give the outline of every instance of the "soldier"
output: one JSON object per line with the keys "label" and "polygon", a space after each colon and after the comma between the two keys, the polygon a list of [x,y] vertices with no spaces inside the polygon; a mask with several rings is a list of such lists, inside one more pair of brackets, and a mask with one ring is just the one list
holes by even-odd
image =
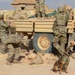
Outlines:
{"label": "soldier", "polygon": [[[13,57],[11,56],[15,54],[15,58],[18,59],[19,55],[19,51],[18,50],[14,51],[14,48],[16,46],[19,47],[19,44],[21,42],[22,38],[21,37],[14,34],[15,35],[9,35],[8,36],[7,31],[10,27],[8,23],[7,23],[3,20],[3,16],[1,14],[0,17],[0,52],[5,53],[5,49],[6,49],[8,44],[12,44],[13,45],[9,47],[11,48],[7,47],[9,48],[9,52],[8,55],[7,60],[11,58],[8,57]],[[13,52],[14,52],[14,53],[13,54]],[[15,45],[15,44],[16,44],[16,45]],[[18,45],[17,45],[17,44],[18,44]],[[13,46],[14,46],[14,47],[13,47]]]}
{"label": "soldier", "polygon": [[37,17],[45,17],[45,0],[36,0],[36,13]]}
{"label": "soldier", "polygon": [[54,35],[53,46],[57,49],[60,54],[63,54],[65,51],[65,46],[67,42],[67,32],[68,32],[67,28],[66,28],[69,17],[69,14],[71,9],[69,10],[65,13],[65,6],[63,7],[58,7],[58,11],[56,15],[55,16],[56,19],[54,23],[53,29]]}
{"label": "soldier", "polygon": [[[7,31],[7,29],[11,28],[9,27],[11,26],[7,23],[3,21],[3,17],[4,16],[0,15],[0,42],[1,40],[0,47],[1,45],[0,49],[2,53],[5,53],[5,49],[8,48],[9,50],[8,56],[7,59],[7,64],[10,64],[11,61],[16,62],[18,62],[19,54],[20,54],[19,51],[19,47],[22,42],[25,46],[28,46],[30,40],[24,39],[19,35],[13,34],[9,34],[8,36]],[[18,48],[18,49],[17,50],[17,48]],[[12,61],[12,59],[13,59],[13,60]]]}
{"label": "soldier", "polygon": [[0,52],[2,53],[6,53],[3,51],[7,48],[2,44],[4,43],[2,43],[4,39],[5,39],[7,35],[7,31],[9,27],[8,23],[6,23],[3,19],[3,15],[0,15]]}
{"label": "soldier", "polygon": [[7,60],[6,64],[9,65],[11,64],[11,62],[15,63],[19,63],[20,50],[19,48],[20,44],[20,43],[22,39],[21,37],[15,34],[13,34],[8,36],[7,36],[3,43],[4,43],[4,44],[8,49],[9,50],[8,55],[6,60]]}
{"label": "soldier", "polygon": [[27,48],[29,45],[29,41],[31,41],[27,39],[23,39],[20,35],[13,34],[11,35],[10,35],[5,39],[3,43],[5,44],[3,45],[6,45],[8,47],[9,51],[7,59],[7,63],[5,64],[9,65],[13,62],[14,63],[19,63],[20,49],[20,44],[22,44],[26,46]]}

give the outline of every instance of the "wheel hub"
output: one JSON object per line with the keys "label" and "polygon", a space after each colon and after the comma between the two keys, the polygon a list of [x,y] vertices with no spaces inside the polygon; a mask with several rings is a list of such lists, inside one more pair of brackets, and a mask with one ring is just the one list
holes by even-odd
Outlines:
{"label": "wheel hub", "polygon": [[50,47],[50,42],[48,38],[49,37],[44,36],[40,36],[38,39],[38,43],[37,41],[39,47],[41,48],[39,49],[46,50]]}

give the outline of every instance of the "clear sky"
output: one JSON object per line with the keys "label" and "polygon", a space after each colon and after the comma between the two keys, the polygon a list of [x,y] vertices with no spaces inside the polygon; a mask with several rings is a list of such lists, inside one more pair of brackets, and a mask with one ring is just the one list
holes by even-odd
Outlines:
{"label": "clear sky", "polygon": [[[57,7],[62,5],[65,4],[72,6],[74,9],[75,5],[75,0],[45,0],[46,5],[50,7],[51,8],[52,8],[56,9]],[[14,1],[12,0],[0,0],[0,9],[7,9],[7,10],[9,9],[13,9],[13,7],[9,4]]]}

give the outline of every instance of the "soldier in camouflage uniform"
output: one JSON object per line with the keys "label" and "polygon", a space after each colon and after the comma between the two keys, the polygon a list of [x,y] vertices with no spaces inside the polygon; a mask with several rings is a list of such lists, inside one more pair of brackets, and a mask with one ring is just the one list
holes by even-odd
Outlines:
{"label": "soldier in camouflage uniform", "polygon": [[8,49],[9,50],[7,58],[7,63],[5,64],[10,65],[12,61],[14,63],[19,63],[18,59],[19,61],[20,51],[20,44],[22,43],[26,46],[28,46],[29,42],[26,38],[26,40],[21,37],[20,35],[12,34],[8,36],[7,35],[6,40],[5,38],[3,43]]}
{"label": "soldier in camouflage uniform", "polygon": [[36,11],[37,17],[45,17],[45,0],[36,0]]}
{"label": "soldier in camouflage uniform", "polygon": [[56,15],[55,16],[56,19],[54,23],[53,29],[54,35],[53,46],[58,50],[60,54],[63,54],[65,51],[65,46],[67,42],[67,32],[68,32],[67,28],[66,28],[69,17],[69,14],[70,10],[65,13],[64,10],[65,12],[64,7],[58,7],[58,11]]}
{"label": "soldier in camouflage uniform", "polygon": [[0,52],[2,53],[6,53],[4,52],[6,48],[3,44],[3,42],[7,35],[7,30],[9,27],[8,23],[4,22],[3,19],[3,15],[0,15]]}
{"label": "soldier in camouflage uniform", "polygon": [[14,34],[10,35],[4,40],[4,44],[8,47],[9,51],[7,59],[7,63],[5,64],[10,65],[12,61],[14,63],[19,63],[18,59],[19,61],[20,51],[20,46],[21,42],[24,46],[28,47],[29,46],[29,42],[30,40],[24,38],[19,35]]}
{"label": "soldier in camouflage uniform", "polygon": [[18,61],[20,54],[20,48],[19,50],[20,43],[22,39],[21,37],[15,34],[13,34],[8,36],[7,36],[3,43],[4,43],[5,47],[6,45],[8,49],[9,50],[7,58],[7,63],[6,64],[8,65],[12,63],[10,62],[16,63],[20,62]]}
{"label": "soldier in camouflage uniform", "polygon": [[[20,43],[22,39],[21,37],[15,34],[11,35],[8,35],[7,33],[7,29],[11,28],[10,27],[9,24],[3,21],[3,17],[4,16],[0,15],[0,52],[5,53],[5,49],[8,48],[9,50],[9,51],[7,59],[8,62],[6,63],[9,64],[10,62],[10,60],[11,62],[14,56],[14,62],[17,62],[19,55],[19,49],[16,50],[16,48],[18,48]],[[9,44],[10,44],[10,45],[9,46]]]}

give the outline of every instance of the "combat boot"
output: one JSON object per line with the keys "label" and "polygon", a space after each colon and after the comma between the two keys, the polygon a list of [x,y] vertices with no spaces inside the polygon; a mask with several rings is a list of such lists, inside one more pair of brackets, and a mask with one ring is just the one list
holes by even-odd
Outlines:
{"label": "combat boot", "polygon": [[2,51],[2,54],[6,54],[6,52],[4,51]]}
{"label": "combat boot", "polygon": [[17,60],[14,60],[13,63],[22,63]]}
{"label": "combat boot", "polygon": [[8,65],[12,65],[12,62],[11,64],[8,60],[6,63]]}
{"label": "combat boot", "polygon": [[30,63],[29,64],[29,65],[33,65],[35,63],[32,62]]}

